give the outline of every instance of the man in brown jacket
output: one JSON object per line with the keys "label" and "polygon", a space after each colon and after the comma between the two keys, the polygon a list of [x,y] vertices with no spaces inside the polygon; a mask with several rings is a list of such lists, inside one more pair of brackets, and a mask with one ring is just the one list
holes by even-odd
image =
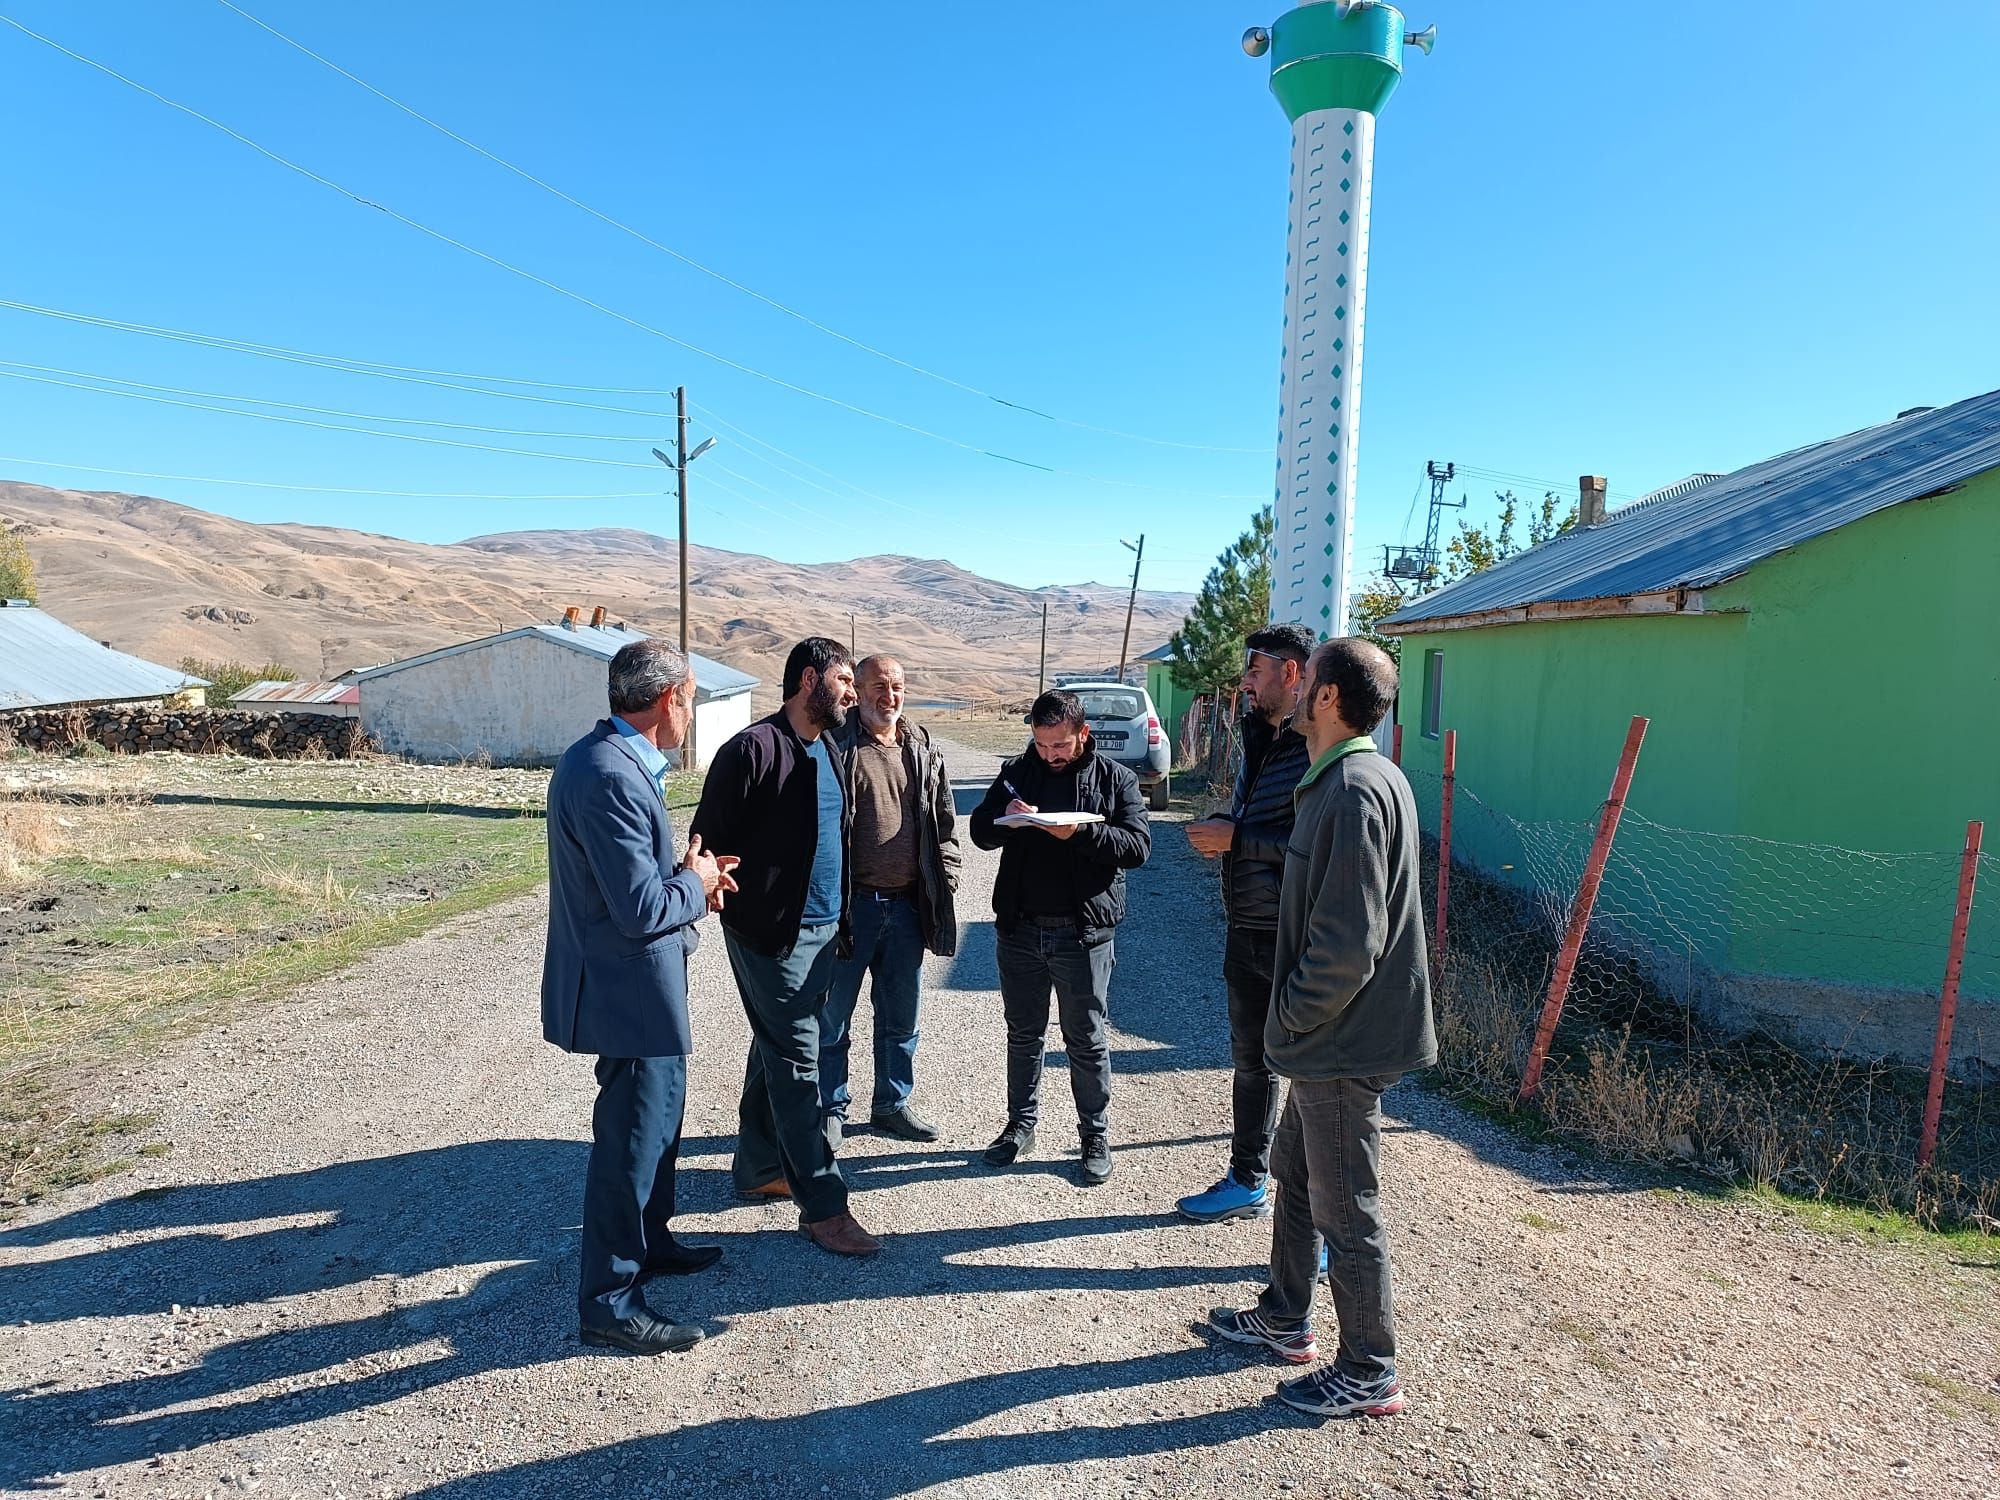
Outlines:
{"label": "man in brown jacket", "polygon": [[1434,1063],[1436,1052],[1418,874],[1418,825],[1410,784],[1367,735],[1394,702],[1398,673],[1387,654],[1368,642],[1345,637],[1319,645],[1308,664],[1297,724],[1313,759],[1296,793],[1297,816],[1286,852],[1266,1053],[1272,1069],[1292,1082],[1274,1143],[1272,1175],[1278,1189],[1269,1284],[1254,1307],[1216,1310],[1211,1321],[1224,1338],[1266,1347],[1291,1363],[1308,1363],[1318,1352],[1310,1321],[1321,1246],[1324,1242],[1340,1343],[1333,1363],[1278,1388],[1281,1401],[1316,1415],[1389,1416],[1405,1409],[1397,1372],[1390,1262],[1379,1202],[1381,1095],[1405,1073]]}
{"label": "man in brown jacket", "polygon": [[821,1013],[819,1081],[827,1134],[837,1145],[844,1133],[849,1102],[848,1068],[852,1023],[864,978],[872,978],[874,1077],[869,1122],[875,1129],[911,1142],[935,1142],[940,1131],[912,1108],[922,961],[926,951],[947,957],[956,953],[957,927],[954,900],[960,864],[953,793],[943,760],[924,729],[904,716],[905,674],[900,662],[878,653],[856,666],[858,708],[838,735],[848,758],[854,799],[852,908],[853,954],[839,960]]}

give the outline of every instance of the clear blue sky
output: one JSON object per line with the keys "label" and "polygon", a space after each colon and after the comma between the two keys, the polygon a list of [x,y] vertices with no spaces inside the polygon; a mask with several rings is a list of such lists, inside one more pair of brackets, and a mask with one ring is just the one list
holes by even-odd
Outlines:
{"label": "clear blue sky", "polygon": [[[1239,33],[1275,10],[1202,4],[441,5],[241,0],[246,9],[413,107],[670,247],[897,357],[1073,421],[1239,452],[1168,448],[1053,423],[926,379],[822,334],[539,192],[208,0],[0,0],[0,11],[398,212],[705,350],[969,446],[939,442],[754,378],[481,261],[281,168],[220,133],[0,25],[0,138],[8,142],[0,297],[86,314],[403,366],[655,392],[566,398],[658,413],[634,416],[490,398],[0,311],[0,360],[381,417],[630,439],[614,443],[399,427],[438,438],[651,465],[645,447],[670,435],[662,389],[685,381],[701,410],[817,467],[803,471],[732,432],[696,469],[696,540],[803,561],[894,551],[941,557],[1023,585],[1123,577],[1121,535],[1148,534],[1147,584],[1190,589],[1268,491],[1274,435],[1288,129]],[[1999,119],[1990,94],[2000,6],[1823,0],[1708,6],[1441,0],[1409,11],[1442,33],[1434,58],[1413,54],[1378,135],[1357,562],[1400,537],[1427,458],[1560,482],[1601,471],[1616,497],[2000,385]],[[333,489],[574,496],[658,491],[667,474],[328,431],[0,379],[0,478],[152,493],[255,520],[311,520],[436,541],[523,527],[621,525],[672,531],[664,500],[440,499],[329,493]],[[289,490],[95,474],[55,463],[299,486]],[[1471,483],[1475,519],[1490,513],[1491,484]]]}

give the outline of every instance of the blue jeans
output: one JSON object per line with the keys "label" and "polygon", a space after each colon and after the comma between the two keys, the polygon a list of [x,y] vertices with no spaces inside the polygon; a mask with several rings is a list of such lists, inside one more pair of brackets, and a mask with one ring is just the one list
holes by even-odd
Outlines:
{"label": "blue jeans", "polygon": [[901,1109],[908,1101],[914,1085],[914,1061],[918,1043],[919,978],[924,952],[919,916],[913,896],[882,897],[857,889],[852,904],[853,956],[838,961],[821,1017],[820,1086],[823,1111],[845,1120],[850,1100],[849,1061],[852,1023],[864,977],[872,975],[874,1074],[871,1115],[882,1115]]}
{"label": "blue jeans", "polygon": [[782,958],[756,953],[725,928],[726,949],[753,1033],[739,1108],[739,1131],[732,1176],[738,1190],[752,1190],[783,1178],[807,1221],[820,1221],[847,1211],[848,1189],[821,1124],[818,1076],[819,1016],[834,969],[836,924],[802,928],[795,948]]}

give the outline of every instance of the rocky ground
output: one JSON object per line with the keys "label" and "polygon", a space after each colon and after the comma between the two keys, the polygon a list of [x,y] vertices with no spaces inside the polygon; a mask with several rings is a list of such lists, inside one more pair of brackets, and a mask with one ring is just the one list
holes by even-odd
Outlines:
{"label": "rocky ground", "polygon": [[[155,1109],[166,1156],[37,1206],[0,1235],[0,1490],[35,1494],[516,1497],[704,1493],[795,1495],[1830,1496],[2000,1494],[2000,1256],[1861,1245],[1751,1203],[1655,1190],[1506,1135],[1416,1087],[1395,1091],[1384,1183],[1396,1250],[1407,1417],[1324,1425],[1268,1399],[1282,1370],[1201,1331],[1208,1309],[1253,1295],[1269,1232],[1256,1222],[1197,1229],[1172,1217],[1173,1198],[1216,1177],[1224,1161],[1227,1092],[1213,877],[1164,818],[1119,943],[1115,1178],[1095,1191],[1075,1185],[1058,1067],[1038,1159],[1004,1174],[981,1169],[976,1155],[1000,1122],[1002,1034],[985,903],[994,861],[968,859],[961,957],[930,967],[918,1101],[947,1131],[934,1148],[856,1134],[845,1154],[862,1220],[889,1240],[874,1263],[838,1262],[801,1241],[783,1207],[736,1205],[726,1171],[746,1031],[717,940],[697,955],[698,1038],[681,1178],[684,1233],[725,1246],[719,1271],[657,1287],[661,1306],[712,1331],[691,1355],[652,1361],[582,1352],[573,1340],[576,1226],[590,1098],[588,1065],[540,1043],[535,1004],[542,908],[536,896],[463,919],[127,1070],[128,1107]],[[991,758],[955,753],[960,775],[981,781]]]}

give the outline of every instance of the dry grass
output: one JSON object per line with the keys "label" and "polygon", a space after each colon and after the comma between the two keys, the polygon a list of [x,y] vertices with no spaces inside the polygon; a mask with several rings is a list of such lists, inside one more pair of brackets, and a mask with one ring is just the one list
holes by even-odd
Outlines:
{"label": "dry grass", "polygon": [[1533,1108],[1521,1111],[1514,1103],[1541,994],[1532,969],[1480,959],[1474,934],[1456,930],[1456,950],[1437,987],[1440,1073],[1450,1089],[1536,1130],[1551,1130],[1613,1159],[1691,1170],[1733,1185],[1911,1215],[1923,1225],[1964,1225],[1989,1233],[2000,1229],[2000,1144],[1978,1090],[1955,1083],[1948,1092],[1947,1135],[1962,1169],[1916,1172],[1914,1158],[1924,1082],[1921,1073],[1800,1053],[1768,1038],[1710,1035],[1689,1020],[1671,1042],[1640,1034],[1631,1021],[1615,1031],[1585,1015],[1566,1015]]}
{"label": "dry grass", "polygon": [[269,859],[258,862],[253,872],[259,884],[292,902],[329,911],[347,904],[351,898],[349,890],[335,879],[332,863],[326,864],[322,874],[315,876],[294,865],[285,865]]}
{"label": "dry grass", "polygon": [[61,853],[69,842],[66,821],[52,804],[37,800],[22,800],[0,804],[0,887],[14,886],[31,879],[47,861]]}

